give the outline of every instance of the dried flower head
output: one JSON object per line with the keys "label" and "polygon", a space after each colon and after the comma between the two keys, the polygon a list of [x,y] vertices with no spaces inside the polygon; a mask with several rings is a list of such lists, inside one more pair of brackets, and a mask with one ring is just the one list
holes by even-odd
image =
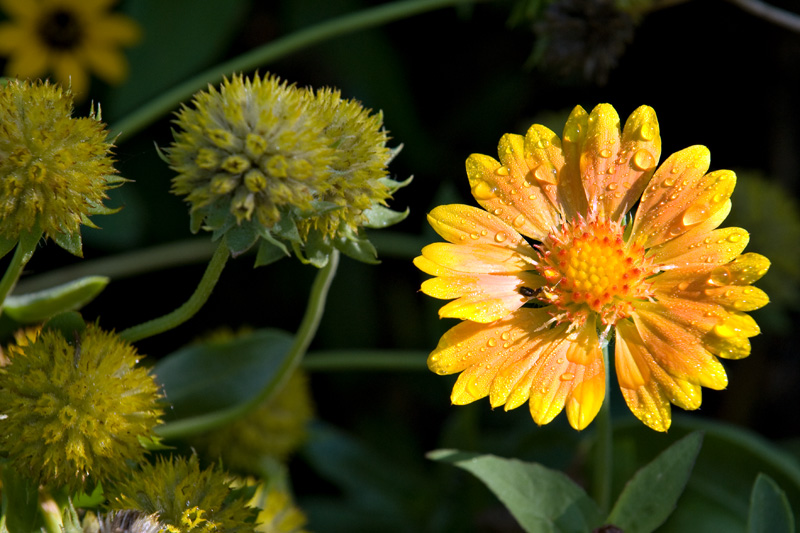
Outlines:
{"label": "dried flower head", "polygon": [[98,114],[85,118],[72,118],[72,94],[58,86],[47,83],[10,80],[0,91],[0,221],[0,237],[15,241],[22,232],[41,231],[64,248],[77,255],[81,255],[80,224],[94,227],[88,215],[113,213],[101,203],[107,198],[106,191],[124,181],[116,175],[110,151],[112,145],[107,140],[107,131]]}
{"label": "dried flower head", "polygon": [[111,508],[136,510],[146,514],[156,514],[168,533],[208,533],[215,532],[238,533],[253,532],[256,510],[247,506],[247,497],[232,492],[227,475],[213,466],[201,471],[196,455],[188,458],[159,457],[154,464],[144,464],[140,471],[133,472],[127,480],[111,487],[108,496]]}
{"label": "dried flower head", "polygon": [[230,80],[225,79],[218,91],[214,86],[194,96],[193,107],[184,106],[177,115],[175,141],[166,151],[167,161],[178,174],[173,180],[172,192],[185,197],[190,206],[192,232],[203,228],[214,232],[214,238],[229,234],[228,246],[235,255],[260,242],[258,264],[263,264],[294,251],[302,258],[319,266],[318,257],[341,245],[340,241],[353,241],[360,226],[386,226],[406,216],[382,207],[392,192],[402,185],[386,178],[386,167],[393,154],[385,145],[387,140],[380,114],[371,115],[354,101],[342,100],[337,91],[325,90],[316,93],[289,85],[274,76],[246,78],[237,74]]}
{"label": "dried flower head", "polygon": [[45,486],[79,488],[87,477],[96,482],[116,477],[128,470],[128,461],[140,461],[146,452],[138,439],[151,437],[154,426],[161,421],[160,396],[157,384],[145,369],[136,366],[139,356],[133,346],[91,323],[75,339],[68,339],[58,330],[45,330],[34,339],[19,337],[20,343],[7,348],[10,364],[0,370],[0,403],[2,407],[0,449],[18,471],[35,479]]}
{"label": "dried flower head", "polygon": [[118,48],[133,44],[138,40],[141,32],[135,21],[123,15],[108,13],[111,1],[60,0],[3,0],[2,7],[10,17],[8,21],[0,24],[0,54],[10,56],[5,68],[6,75],[24,78],[36,78],[51,71],[58,82],[71,85],[72,91],[81,98],[86,94],[89,84],[88,70],[92,72],[108,83],[115,84],[122,82],[128,75],[128,65],[124,55]]}

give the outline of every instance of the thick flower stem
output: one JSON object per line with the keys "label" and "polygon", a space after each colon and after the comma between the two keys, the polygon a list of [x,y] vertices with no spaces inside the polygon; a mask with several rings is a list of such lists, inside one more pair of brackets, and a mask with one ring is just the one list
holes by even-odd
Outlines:
{"label": "thick flower stem", "polygon": [[180,103],[190,98],[195,92],[221,80],[223,76],[255,69],[302,49],[331,38],[359,30],[378,26],[422,13],[460,4],[473,3],[478,0],[402,0],[344,15],[312,26],[283,37],[203,72],[161,95],[111,127],[111,137],[118,143],[139,131],[165,114],[176,108]]}
{"label": "thick flower stem", "polygon": [[166,440],[191,435],[216,428],[239,418],[278,392],[300,364],[308,348],[316,333],[323,314],[329,290],[337,269],[339,260],[339,250],[334,250],[330,255],[328,263],[319,270],[312,286],[306,310],[289,352],[276,372],[275,376],[258,395],[246,402],[224,411],[217,411],[208,414],[169,423],[155,429],[158,436]]}
{"label": "thick flower stem", "polygon": [[134,342],[174,328],[188,320],[198,312],[208,299],[220,276],[230,255],[226,240],[223,236],[212,257],[200,282],[191,297],[182,305],[174,311],[163,316],[129,328],[120,332],[120,337],[130,342]]}
{"label": "thick flower stem", "polygon": [[605,370],[605,393],[604,400],[596,420],[596,435],[594,464],[593,491],[595,500],[603,514],[607,514],[610,508],[612,485],[613,461],[613,444],[610,408],[610,379],[609,352],[608,343],[602,348]]}
{"label": "thick flower stem", "polygon": [[25,266],[31,258],[42,235],[42,231],[38,231],[21,235],[14,254],[8,267],[0,282],[0,310],[1,312],[3,303],[16,284]]}

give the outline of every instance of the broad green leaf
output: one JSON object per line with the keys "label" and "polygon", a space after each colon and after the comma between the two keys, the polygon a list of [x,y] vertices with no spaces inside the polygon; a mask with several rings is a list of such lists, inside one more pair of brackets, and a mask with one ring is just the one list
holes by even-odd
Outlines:
{"label": "broad green leaf", "polygon": [[226,232],[225,238],[231,253],[234,258],[248,251],[256,242],[258,235],[251,223],[247,223],[231,228]]}
{"label": "broad green leaf", "polygon": [[376,229],[384,228],[398,223],[405,219],[410,212],[409,208],[402,212],[394,211],[386,207],[380,205],[376,205],[363,212],[367,220],[364,224],[365,227]]}
{"label": "broad green leaf", "polygon": [[590,531],[602,522],[598,508],[585,491],[563,473],[549,469],[539,464],[523,462],[515,459],[507,459],[491,455],[483,455],[452,450],[438,450],[427,454],[430,459],[451,463],[474,474],[495,494],[517,520],[525,531],[533,533],[550,533],[585,532]]}
{"label": "broad green leaf", "polygon": [[254,267],[264,266],[272,263],[290,255],[287,248],[281,243],[273,239],[262,239],[259,244]]}
{"label": "broad green leaf", "polygon": [[273,380],[291,346],[293,337],[289,334],[278,330],[266,329],[256,331],[248,335],[223,341],[199,343],[185,347],[160,360],[153,368],[157,381],[163,386],[166,398],[172,407],[166,412],[168,421],[203,415],[236,407],[254,398]]}
{"label": "broad green leaf", "polygon": [[339,238],[335,241],[334,246],[346,255],[356,260],[369,264],[378,264],[381,262],[377,258],[377,251],[370,241],[366,238],[362,238],[357,236],[351,237],[343,237]]}
{"label": "broad green leaf", "polygon": [[770,477],[764,474],[759,474],[754,484],[750,500],[750,507],[747,528],[747,533],[794,533],[795,529],[793,513],[785,493]]}
{"label": "broad green leaf", "polygon": [[82,239],[80,229],[79,229],[72,233],[56,233],[51,236],[54,242],[63,249],[78,257],[83,257],[82,252]]}
{"label": "broad green leaf", "polygon": [[3,485],[2,498],[3,515],[5,519],[5,525],[9,533],[29,533],[36,531],[35,527],[38,515],[38,486],[33,480],[20,476],[14,469],[3,463],[2,474],[2,481]]}
{"label": "broad green leaf", "polygon": [[65,311],[54,316],[47,321],[42,328],[45,330],[55,330],[59,331],[69,344],[73,344],[86,328],[86,324],[80,313],[73,311]]}
{"label": "broad green leaf", "polygon": [[19,239],[17,238],[11,239],[0,236],[0,257],[4,256],[15,247]]}
{"label": "broad green leaf", "polygon": [[79,309],[95,298],[108,284],[109,278],[102,276],[87,276],[70,282],[40,291],[16,296],[9,296],[4,303],[4,312],[16,321],[22,323],[31,323],[43,321],[61,312]]}
{"label": "broad green leaf", "polygon": [[627,533],[648,533],[653,531],[665,521],[676,507],[676,503],[683,492],[700,449],[703,437],[701,433],[695,432],[678,441],[663,452],[650,463],[639,470],[623,489],[606,522],[615,525]]}

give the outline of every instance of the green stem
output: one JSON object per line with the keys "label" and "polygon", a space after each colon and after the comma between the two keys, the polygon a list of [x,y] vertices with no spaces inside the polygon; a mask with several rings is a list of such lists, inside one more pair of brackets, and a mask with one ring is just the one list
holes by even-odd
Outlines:
{"label": "green stem", "polygon": [[472,3],[478,0],[402,0],[344,15],[295,32],[211,68],[193,77],[170,90],[165,92],[112,126],[110,137],[115,138],[117,143],[141,130],[191,97],[195,92],[220,81],[223,77],[232,73],[252,70],[297,51],[328,39],[359,30],[377,26],[429,11],[460,4]]}
{"label": "green stem", "polygon": [[229,409],[168,423],[155,429],[157,433],[163,439],[168,440],[214,429],[239,418],[280,390],[300,364],[310,344],[316,333],[323,314],[329,289],[337,270],[339,259],[339,250],[334,250],[331,254],[327,265],[319,270],[312,286],[308,304],[303,318],[288,354],[276,372],[275,376],[255,398]]}
{"label": "green stem", "polygon": [[21,235],[14,254],[8,267],[0,282],[0,312],[2,309],[2,304],[13,289],[17,282],[25,266],[31,258],[42,235],[42,231],[38,231]]}
{"label": "green stem", "polygon": [[603,515],[609,512],[611,500],[613,464],[613,450],[612,429],[610,409],[610,379],[609,354],[608,343],[602,349],[605,373],[605,396],[596,420],[596,433],[593,485],[595,499]]}
{"label": "green stem", "polygon": [[220,276],[230,255],[226,239],[223,237],[212,257],[200,282],[191,297],[182,305],[172,312],[160,317],[129,328],[119,333],[120,337],[130,342],[134,342],[174,328],[188,320],[198,312],[208,299]]}

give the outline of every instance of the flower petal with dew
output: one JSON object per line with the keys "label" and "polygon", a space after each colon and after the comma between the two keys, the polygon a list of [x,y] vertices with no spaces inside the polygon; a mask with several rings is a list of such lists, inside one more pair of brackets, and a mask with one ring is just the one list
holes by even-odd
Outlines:
{"label": "flower petal with dew", "polygon": [[[649,427],[665,432],[671,423],[671,404],[690,410],[700,407],[702,386],[722,390],[728,379],[719,358],[737,359],[750,355],[749,338],[760,333],[756,322],[746,313],[768,304],[766,293],[750,285],[766,273],[770,261],[755,253],[742,254],[750,236],[741,228],[718,228],[728,214],[736,175],[726,170],[708,172],[710,161],[708,149],[697,145],[673,154],[657,169],[661,143],[655,112],[645,105],[635,110],[622,127],[614,107],[601,103],[590,113],[577,106],[567,119],[562,139],[543,126],[533,125],[524,137],[507,133],[498,144],[499,160],[475,153],[466,161],[472,194],[485,211],[460,204],[433,209],[428,221],[448,242],[425,246],[414,265],[434,277],[422,283],[422,291],[436,298],[455,299],[440,310],[440,316],[465,320],[446,333],[428,359],[430,369],[440,374],[461,373],[452,391],[453,404],[464,404],[488,396],[493,407],[515,408],[527,401],[537,424],[549,423],[565,406],[570,424],[580,430],[590,423],[603,403],[605,371],[601,349],[612,337],[616,339],[615,365],[621,391],[631,411]],[[627,215],[639,203],[632,221]]]}

